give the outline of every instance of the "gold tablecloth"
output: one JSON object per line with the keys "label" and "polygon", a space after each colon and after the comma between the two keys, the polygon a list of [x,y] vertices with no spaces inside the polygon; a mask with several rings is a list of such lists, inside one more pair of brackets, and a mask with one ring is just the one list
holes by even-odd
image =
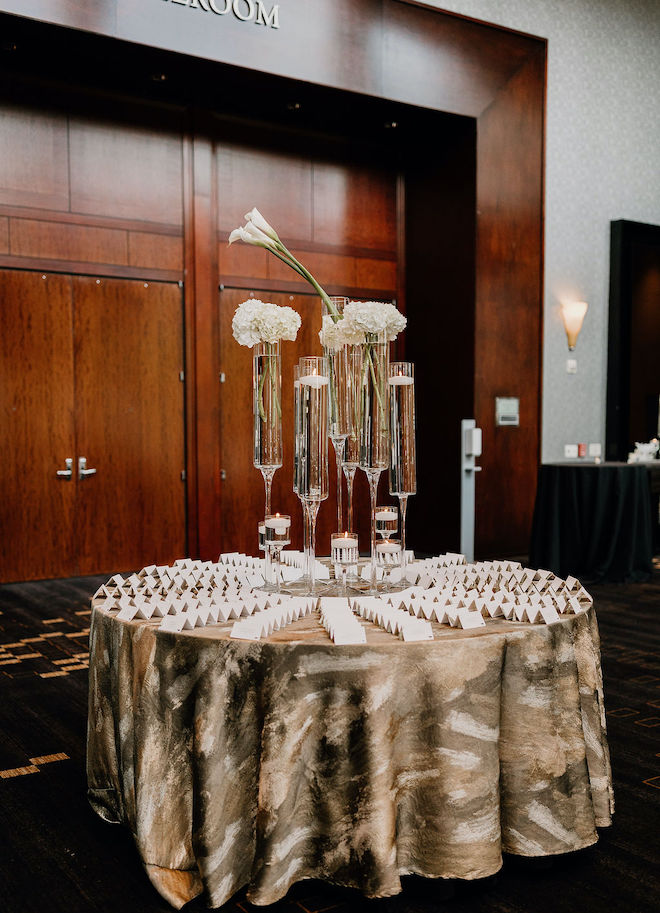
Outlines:
{"label": "gold tablecloth", "polygon": [[594,609],[549,626],[490,621],[485,628],[465,631],[434,625],[434,642],[404,643],[366,621],[367,644],[335,647],[313,614],[259,642],[229,640],[230,623],[176,634],[159,631],[156,622],[124,622],[94,606],[90,634],[90,684],[87,758],[90,803],[101,817],[130,827],[147,873],[161,895],[178,908],[204,890],[210,906],[219,906],[246,884],[253,904],[275,903],[297,879],[322,878],[378,897],[399,893],[401,874],[470,879],[491,875],[501,867],[501,851],[527,856],[559,854],[589,846],[597,840],[596,827],[610,825],[613,801],[604,714],[598,633]]}

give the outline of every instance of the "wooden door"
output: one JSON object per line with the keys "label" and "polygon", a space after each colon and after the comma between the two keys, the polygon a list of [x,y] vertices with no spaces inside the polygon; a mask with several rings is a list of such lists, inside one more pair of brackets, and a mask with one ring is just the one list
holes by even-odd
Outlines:
{"label": "wooden door", "polygon": [[96,473],[78,481],[76,536],[79,572],[84,574],[135,569],[150,563],[165,564],[186,554],[185,485],[181,475],[185,467],[184,430],[183,338],[182,293],[176,284],[79,277],[73,278],[77,457],[86,457],[88,467],[96,469]]}
{"label": "wooden door", "polygon": [[59,478],[56,471],[65,469],[65,459],[75,457],[71,278],[64,276],[20,271],[0,270],[0,438],[3,452],[0,479],[0,581],[36,579],[71,575],[75,570],[73,539],[76,484],[74,480]]}

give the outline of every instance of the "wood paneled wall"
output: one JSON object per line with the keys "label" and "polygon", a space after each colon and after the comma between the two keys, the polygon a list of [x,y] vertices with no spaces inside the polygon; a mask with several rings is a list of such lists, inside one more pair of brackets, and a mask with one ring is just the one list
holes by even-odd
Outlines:
{"label": "wood paneled wall", "polygon": [[[477,481],[476,541],[482,554],[522,554],[529,539],[540,456],[542,321],[543,223],[543,119],[545,84],[545,49],[538,49],[496,95],[492,104],[477,121],[477,213],[474,406],[477,423],[483,430],[483,470]],[[520,401],[520,427],[495,427],[495,396],[517,396]]]}
{"label": "wood paneled wall", "polygon": [[30,106],[11,104],[0,103],[0,265],[18,267],[180,280],[183,276],[183,201],[182,186],[183,134],[136,123],[139,108],[133,110],[133,121],[103,120]]}
{"label": "wood paneled wall", "polygon": [[[78,3],[32,0],[30,16],[154,46],[150,49],[44,25],[44,48],[55,34],[64,39],[53,55],[73,82],[79,75],[65,43],[81,52],[89,94],[52,83],[52,74],[35,59],[31,65],[43,81],[25,94],[5,90],[0,115],[0,266],[151,279],[184,280],[187,378],[188,538],[190,553],[214,557],[222,543],[222,480],[219,283],[241,290],[299,295],[307,289],[264,253],[226,243],[227,233],[257,204],[332,293],[396,299],[411,319],[410,353],[433,359],[440,332],[435,301],[461,302],[461,314],[446,313],[462,344],[446,346],[446,402],[471,408],[484,431],[483,472],[477,483],[477,553],[485,555],[525,551],[528,539],[539,452],[545,42],[396,0],[318,0],[322,15],[305,17],[306,0],[290,0],[287,27],[269,31],[229,20],[219,42],[203,13],[174,4],[158,4],[156,18],[129,0],[111,0],[102,13],[86,15]],[[400,120],[402,161],[394,169],[377,154],[357,155],[345,140],[358,133],[385,147],[382,123]],[[409,129],[415,117],[444,117],[447,111],[472,119],[472,140],[453,127],[440,139]],[[494,395],[521,393],[521,428],[494,429]],[[448,472],[445,489],[429,488],[434,508],[444,512],[458,481]],[[416,249],[425,212],[439,246]],[[287,102],[304,95],[303,117],[294,128]],[[453,412],[438,416],[448,429],[441,446],[454,448]],[[146,66],[177,76],[154,90]],[[253,59],[274,76],[239,69]],[[341,136],[349,156],[336,155],[334,131]],[[258,136],[245,120],[269,121]],[[21,15],[20,5],[0,1],[0,8]],[[286,142],[273,124],[291,127]],[[427,548],[452,546],[435,538]],[[129,98],[115,98],[118,84]],[[230,122],[209,113],[225,111]],[[434,193],[425,199],[425,180]],[[97,51],[104,65],[93,66]],[[339,31],[325,25],[342,21]]]}

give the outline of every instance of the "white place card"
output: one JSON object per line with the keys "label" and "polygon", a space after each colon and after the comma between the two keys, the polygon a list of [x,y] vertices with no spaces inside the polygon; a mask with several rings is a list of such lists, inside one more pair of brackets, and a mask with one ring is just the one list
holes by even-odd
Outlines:
{"label": "white place card", "polygon": [[195,626],[194,620],[186,613],[183,614],[171,615],[166,616],[160,621],[159,630],[171,632],[180,632],[184,630],[192,630]]}
{"label": "white place card", "polygon": [[543,619],[546,624],[551,624],[557,622],[561,620],[559,615],[557,611],[554,607],[541,606],[539,610]]}
{"label": "white place card", "polygon": [[463,609],[459,609],[456,618],[456,626],[465,629],[475,628],[485,626],[485,620],[479,612],[474,612]]}

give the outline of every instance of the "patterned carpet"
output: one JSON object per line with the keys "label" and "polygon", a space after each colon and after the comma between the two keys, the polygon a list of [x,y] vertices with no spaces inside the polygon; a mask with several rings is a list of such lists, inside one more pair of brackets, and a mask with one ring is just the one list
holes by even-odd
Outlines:
{"label": "patterned carpet", "polygon": [[[86,804],[85,761],[89,600],[102,578],[88,578],[0,586],[0,907],[1,913],[88,913],[121,910],[125,913],[167,913],[171,908],[155,893],[142,869],[129,834],[100,820]],[[414,877],[406,877],[404,893],[392,899],[367,901],[355,892],[316,882],[299,882],[283,901],[267,909],[281,913],[304,913],[365,911],[403,913],[531,913],[573,913],[577,910],[613,913],[657,913],[660,905],[660,564],[658,560],[654,577],[648,584],[592,586],[600,627],[609,735],[615,781],[616,812],[613,827],[602,832],[598,845],[574,855],[538,860],[507,858],[500,874],[477,883],[436,882]],[[222,913],[257,910],[238,895]],[[185,908],[196,913],[206,908],[201,898]]]}

